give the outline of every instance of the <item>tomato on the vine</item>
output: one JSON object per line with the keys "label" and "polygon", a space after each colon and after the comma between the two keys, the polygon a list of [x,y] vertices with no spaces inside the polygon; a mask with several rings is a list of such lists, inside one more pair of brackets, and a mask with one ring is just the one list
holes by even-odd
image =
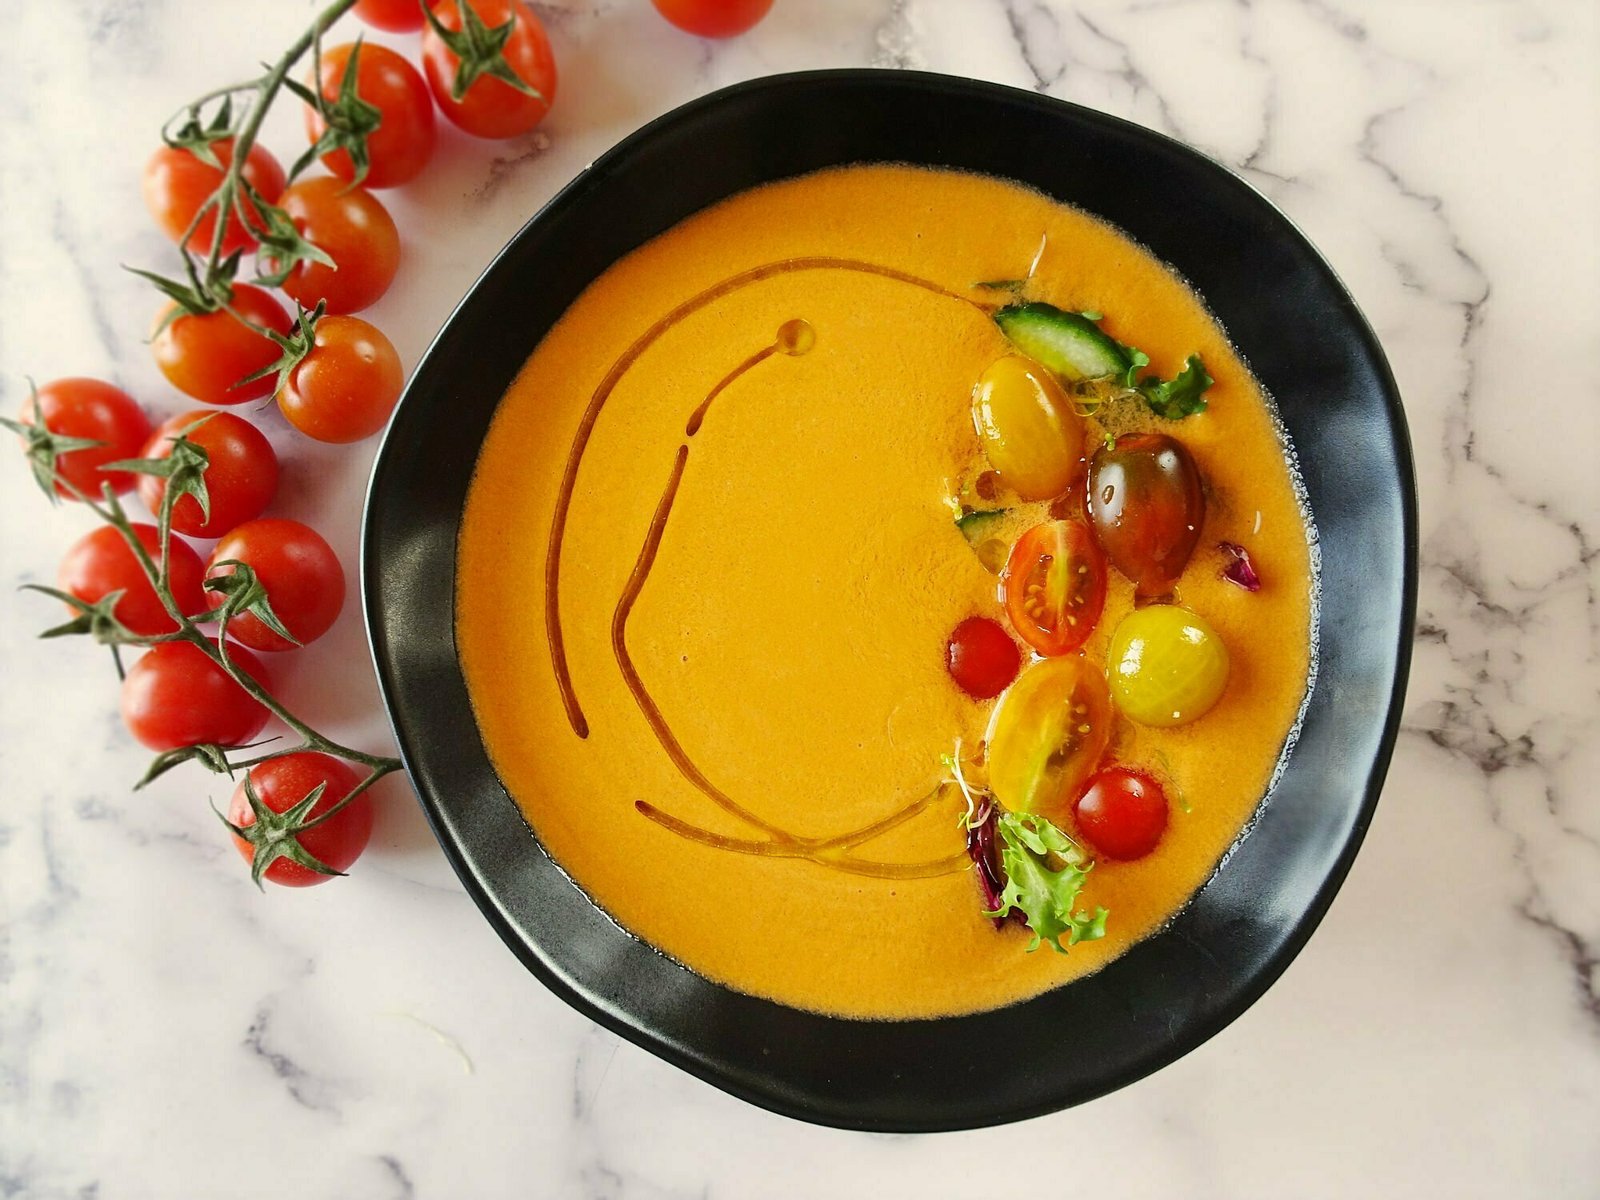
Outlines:
{"label": "tomato on the vine", "polygon": [[[194,495],[181,495],[172,506],[171,529],[196,538],[218,538],[239,524],[261,515],[276,493],[279,476],[278,458],[269,441],[253,424],[229,412],[195,410],[172,417],[159,427],[146,445],[141,456],[154,459],[169,457],[175,438],[181,434],[207,452],[209,461],[203,475],[209,497],[209,519],[204,515]],[[151,512],[159,513],[167,482],[159,476],[140,476],[139,495]]]}
{"label": "tomato on the vine", "polygon": [[[421,174],[433,152],[437,135],[432,99],[422,76],[403,56],[380,45],[362,42],[356,70],[356,91],[361,100],[377,108],[381,122],[366,141],[370,169],[361,183],[372,189],[402,185]],[[349,43],[323,52],[312,88],[320,87],[322,96],[331,102],[338,97],[347,64],[357,44]],[[342,148],[323,154],[322,161],[333,174],[347,181],[355,180],[356,167],[348,151]],[[309,140],[315,143],[326,130],[326,124],[315,108],[306,105],[305,124]]]}
{"label": "tomato on the vine", "polygon": [[[484,138],[509,138],[529,131],[542,121],[554,100],[557,84],[557,68],[549,39],[539,19],[523,0],[467,0],[482,23],[491,30],[513,22],[512,32],[500,51],[504,64],[537,94],[522,92],[505,81],[486,73],[473,78],[459,101],[451,94],[461,61],[430,23],[423,35],[423,63],[430,88],[444,116],[467,133]],[[456,0],[437,0],[432,9],[441,26],[453,32],[461,30],[463,18]]]}
{"label": "tomato on the vine", "polygon": [[1002,574],[1005,608],[1014,629],[1023,640],[1044,656],[1062,655],[1077,649],[1085,642],[1102,614],[1106,592],[1106,570],[1103,556],[1086,526],[1074,520],[1053,520],[1030,528],[1015,544]]}
{"label": "tomato on the vine", "polygon": [[[299,752],[266,761],[248,770],[252,790],[264,806],[279,814],[306,799],[320,784],[325,790],[302,820],[310,823],[331,810],[360,784],[362,778],[348,763],[329,755],[315,752]],[[362,792],[322,824],[295,835],[297,842],[314,858],[335,872],[346,872],[368,845],[373,825],[373,812],[369,792]],[[281,856],[267,866],[261,878],[283,886],[298,887],[313,886],[334,878]],[[257,820],[242,780],[229,803],[228,820],[237,827],[250,828]],[[234,842],[246,861],[252,861],[256,848],[235,833]]]}
{"label": "tomato on the vine", "polygon": [[[147,747],[158,752],[198,744],[242,745],[264,729],[271,713],[197,646],[185,640],[156,644],[135,662],[123,682],[121,700],[123,719],[130,732]],[[257,657],[241,647],[229,646],[229,658],[268,692],[271,679]]]}
{"label": "tomato on the vine", "polygon": [[[400,257],[399,231],[386,208],[365,188],[352,186],[332,176],[321,176],[296,182],[284,191],[278,202],[303,236],[334,260],[333,268],[316,262],[299,262],[281,285],[283,291],[308,311],[325,301],[327,313],[350,313],[369,307],[385,294],[397,273]],[[270,269],[274,260],[263,255],[264,265]]]}
{"label": "tomato on the vine", "polygon": [[405,378],[397,352],[384,334],[366,321],[350,316],[327,316],[316,322],[313,347],[304,359],[292,369],[277,398],[285,417],[305,434],[319,441],[338,443],[354,442],[381,430],[398,399]]}
{"label": "tomato on the vine", "polygon": [[293,325],[292,317],[270,293],[253,285],[235,284],[232,290],[231,309],[201,314],[184,314],[166,321],[176,305],[169,305],[158,318],[158,324],[165,321],[151,344],[158,367],[173,385],[188,395],[208,404],[234,405],[271,395],[276,379],[270,374],[245,385],[239,381],[273,364],[282,356],[279,346],[238,319],[242,317],[259,326],[287,336]]}
{"label": "tomato on the vine", "polygon": [[[203,161],[191,151],[163,145],[149,158],[143,171],[142,188],[145,203],[156,223],[174,243],[183,239],[201,206],[215,193],[232,161],[234,140],[221,138],[209,147],[222,164],[220,168]],[[276,203],[286,184],[285,171],[275,157],[261,144],[253,144],[247,153],[241,176],[267,204]],[[256,241],[236,210],[229,213],[221,249],[223,255],[255,246]],[[211,251],[218,216],[214,209],[203,216],[185,243],[190,251],[204,255]]]}
{"label": "tomato on the vine", "polygon": [[420,0],[357,0],[352,11],[357,18],[369,25],[388,32],[403,33],[415,32],[423,27],[425,21]]}
{"label": "tomato on the vine", "polygon": [[[179,626],[166,609],[134,553],[119,530],[107,524],[85,535],[70,547],[59,566],[58,588],[91,605],[113,592],[122,591],[113,608],[114,617],[131,632],[143,636],[154,636],[175,631]],[[206,612],[207,604],[202,583],[204,568],[197,553],[179,538],[169,541],[167,584],[177,605],[186,616]],[[142,546],[159,568],[160,560],[159,530],[153,525],[136,523],[131,527]]]}
{"label": "tomato on the vine", "polygon": [[[110,384],[90,378],[74,377],[47,382],[23,402],[19,423],[41,427],[56,435],[100,442],[104,445],[67,451],[54,457],[54,470],[61,480],[91,497],[98,498],[107,483],[118,495],[134,488],[138,477],[130,472],[101,470],[106,463],[138,457],[151,429],[149,420],[131,396]],[[61,481],[54,484],[58,496],[76,498]]]}
{"label": "tomato on the vine", "polygon": [[1164,833],[1168,820],[1168,800],[1160,784],[1150,777],[1123,767],[1109,767],[1096,773],[1074,805],[1075,822],[1084,840],[1103,857],[1126,861],[1141,858],[1153,851]]}
{"label": "tomato on the vine", "polygon": [[653,0],[655,7],[670,22],[679,28],[702,37],[723,38],[744,33],[764,18],[772,6],[773,0]]}
{"label": "tomato on the vine", "polygon": [[[249,566],[267,592],[272,611],[300,645],[308,644],[327,632],[342,610],[346,588],[345,577],[336,553],[318,533],[297,521],[278,518],[261,518],[236,526],[217,543],[205,572],[208,579],[232,575],[236,569],[226,563],[237,560]],[[227,634],[257,651],[281,651],[295,648],[295,643],[274,632],[252,614],[245,613],[228,621]],[[205,600],[215,609],[226,600],[219,592],[207,591]]]}

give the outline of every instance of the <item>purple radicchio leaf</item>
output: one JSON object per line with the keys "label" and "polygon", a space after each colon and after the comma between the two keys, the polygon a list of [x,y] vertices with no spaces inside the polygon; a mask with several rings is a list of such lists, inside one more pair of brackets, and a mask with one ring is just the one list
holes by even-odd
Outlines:
{"label": "purple radicchio leaf", "polygon": [[1229,542],[1218,542],[1218,549],[1228,560],[1221,572],[1222,578],[1249,592],[1260,591],[1261,581],[1248,552],[1243,546]]}
{"label": "purple radicchio leaf", "polygon": [[[967,850],[976,868],[975,872],[983,895],[985,912],[994,912],[1002,907],[1001,897],[1005,887],[996,840],[996,828],[998,813],[995,804],[986,801],[978,814],[978,818],[967,830]],[[996,929],[1002,928],[1008,919],[1020,919],[1020,912],[1013,908],[1007,916],[992,918]]]}

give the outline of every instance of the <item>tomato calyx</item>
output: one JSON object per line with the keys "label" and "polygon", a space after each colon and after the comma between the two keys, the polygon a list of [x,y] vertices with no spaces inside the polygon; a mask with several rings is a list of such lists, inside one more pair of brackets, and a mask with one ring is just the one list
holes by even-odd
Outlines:
{"label": "tomato calyx", "polygon": [[33,410],[34,421],[22,422],[0,417],[0,426],[20,436],[24,441],[23,451],[36,482],[54,504],[59,504],[60,496],[56,486],[60,479],[58,460],[67,453],[106,446],[106,442],[96,439],[69,436],[52,432],[46,423],[38,399],[38,388],[30,377],[28,383],[30,394],[29,405]]}
{"label": "tomato calyx", "polygon": [[251,876],[257,887],[264,891],[263,874],[276,860],[284,858],[320,875],[339,876],[346,874],[330,867],[306,850],[299,840],[300,834],[325,822],[361,793],[354,792],[326,811],[308,820],[308,816],[328,788],[325,782],[317,783],[303,799],[279,813],[263,802],[247,772],[244,777],[244,792],[254,818],[249,824],[236,824],[213,806],[213,811],[235,836],[248,843],[252,849]]}
{"label": "tomato calyx", "polygon": [[368,140],[382,123],[382,111],[378,106],[363,99],[358,92],[358,71],[363,39],[358,36],[345,63],[336,96],[330,100],[320,86],[310,87],[286,76],[282,84],[316,111],[324,126],[320,135],[294,163],[290,172],[291,178],[297,177],[320,157],[341,150],[346,151],[354,170],[351,186],[358,186],[367,178],[371,165]]}
{"label": "tomato calyx", "polygon": [[[305,238],[288,212],[276,205],[265,205],[260,209],[265,221],[264,228],[252,230],[258,240],[257,259],[258,272],[255,284],[266,287],[281,287],[298,268],[317,264],[337,271],[337,265],[332,257],[319,246]],[[271,269],[263,270],[270,263]]]}
{"label": "tomato calyx", "polygon": [[205,448],[185,436],[212,418],[209,414],[186,427],[183,434],[171,439],[172,449],[165,457],[121,460],[109,465],[116,469],[166,480],[161,506],[164,512],[157,515],[167,519],[173,506],[184,495],[193,496],[201,511],[203,520],[210,520],[210,498],[204,476],[211,458]]}
{"label": "tomato calyx", "polygon": [[225,599],[211,614],[219,621],[218,638],[225,638],[229,621],[241,616],[253,616],[273,633],[298,647],[303,644],[284,624],[272,607],[267,590],[252,567],[239,559],[230,558],[214,563],[213,567],[228,567],[232,572],[208,577],[204,584],[205,590],[221,595]]}
{"label": "tomato calyx", "polygon": [[497,79],[525,94],[543,100],[549,98],[516,73],[504,57],[504,49],[516,27],[516,13],[501,25],[490,27],[479,17],[470,0],[459,0],[461,30],[452,30],[445,26],[429,5],[424,5],[424,14],[433,32],[459,61],[449,90],[451,98],[459,103],[476,81],[485,76]]}
{"label": "tomato calyx", "polygon": [[312,352],[316,342],[315,330],[326,311],[326,301],[319,301],[313,310],[308,311],[296,300],[296,314],[289,334],[281,334],[274,330],[263,329],[261,334],[279,347],[281,353],[278,359],[239,380],[239,385],[245,385],[269,376],[276,376],[274,392],[281,390],[295,369]]}

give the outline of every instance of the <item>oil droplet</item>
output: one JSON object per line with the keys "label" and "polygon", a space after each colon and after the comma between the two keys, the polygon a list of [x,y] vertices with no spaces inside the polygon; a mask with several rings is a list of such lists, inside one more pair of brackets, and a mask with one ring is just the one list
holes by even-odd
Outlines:
{"label": "oil droplet", "polygon": [[808,353],[814,346],[816,337],[813,325],[803,319],[798,318],[787,321],[779,327],[776,337],[776,347],[782,353],[793,356],[799,356]]}

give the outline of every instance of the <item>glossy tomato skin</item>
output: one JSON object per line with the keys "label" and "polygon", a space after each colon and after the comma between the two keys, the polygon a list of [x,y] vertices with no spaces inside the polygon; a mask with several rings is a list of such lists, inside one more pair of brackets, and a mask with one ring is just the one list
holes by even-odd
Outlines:
{"label": "glossy tomato skin", "polygon": [[1123,767],[1110,767],[1096,773],[1074,805],[1074,816],[1079,834],[1100,857],[1124,861],[1133,861],[1148,855],[1160,842],[1168,823],[1169,807],[1166,795],[1160,784],[1150,777]]}
{"label": "glossy tomato skin", "polygon": [[357,18],[369,25],[388,32],[403,33],[416,32],[424,26],[425,20],[419,0],[358,0],[352,11]]}
{"label": "glossy tomato skin", "polygon": [[[271,713],[196,646],[186,641],[160,643],[144,653],[130,668],[122,686],[121,703],[124,722],[131,733],[148,748],[157,752],[204,743],[240,745],[248,742],[265,727]],[[260,685],[271,691],[270,677],[258,659],[243,647],[229,647],[230,658]]]}
{"label": "glossy tomato skin", "polygon": [[[113,607],[116,618],[136,635],[154,636],[174,631],[179,626],[166,610],[135,555],[120,532],[111,526],[101,526],[78,540],[68,550],[58,569],[58,588],[88,603],[95,603],[113,591],[124,592]],[[168,557],[168,584],[181,611],[190,616],[206,612],[207,605],[202,584],[204,569],[197,553],[179,537],[170,539]],[[136,522],[132,527],[144,549],[159,567],[161,543],[155,526]]]}
{"label": "glossy tomato skin", "polygon": [[1214,628],[1198,614],[1176,605],[1156,604],[1137,609],[1123,618],[1114,631],[1108,649],[1108,669],[1111,691],[1120,709],[1133,720],[1155,727],[1170,727],[1194,721],[1211,709],[1223,695],[1230,673],[1230,658],[1225,644]]}
{"label": "glossy tomato skin", "polygon": [[989,699],[1000,694],[1016,676],[1021,664],[1021,655],[1015,642],[998,623],[987,618],[975,616],[962,620],[952,633],[946,648],[946,667],[953,680],[967,695],[975,699]]}
{"label": "glossy tomato skin", "polygon": [[1064,655],[1081,648],[1100,619],[1106,595],[1106,570],[1103,556],[1085,525],[1075,520],[1054,520],[1032,527],[1015,543],[1001,577],[1005,608],[1014,630],[1033,649],[1046,656]]}
{"label": "glossy tomato skin", "polygon": [[[306,817],[309,821],[330,810],[356,787],[362,777],[345,761],[317,752],[302,752],[274,759],[250,769],[249,778],[259,800],[272,811],[282,813],[306,798],[319,784],[326,785],[323,793]],[[335,871],[344,872],[356,861],[369,842],[374,819],[370,793],[362,793],[325,823],[296,836],[299,842],[314,858]],[[281,857],[267,867],[262,878],[289,888],[314,886],[333,878]],[[234,825],[248,829],[256,820],[242,781],[231,799],[227,818]],[[247,862],[253,859],[253,846],[234,834],[235,845]]]}
{"label": "glossy tomato skin", "polygon": [[384,295],[396,275],[400,259],[400,237],[394,221],[382,203],[365,188],[353,187],[333,176],[317,176],[291,185],[278,200],[302,235],[332,258],[336,266],[301,262],[281,285],[283,291],[308,311],[325,301],[327,313],[346,314],[369,307]]}
{"label": "glossy tomato skin", "polygon": [[[177,389],[206,404],[235,405],[271,395],[276,379],[272,374],[243,385],[240,380],[276,362],[282,353],[277,345],[223,310],[200,315],[181,315],[161,325],[176,306],[169,306],[158,317],[159,330],[151,345],[159,369]],[[268,292],[252,285],[238,284],[233,287],[232,309],[255,324],[286,335],[294,323],[285,308]]]}
{"label": "glossy tomato skin", "polygon": [[1111,708],[1105,679],[1099,668],[1079,655],[1065,655],[1032,662],[1000,698],[991,717],[986,740],[990,787],[1001,804],[1012,811],[1039,813],[1059,825],[1064,825],[1071,805],[1108,746],[1111,729]]}
{"label": "glossy tomato skin", "polygon": [[[18,419],[22,424],[39,425],[59,435],[103,442],[102,446],[69,451],[56,458],[56,471],[61,478],[88,496],[98,498],[107,484],[119,495],[134,488],[139,477],[131,472],[101,470],[106,463],[139,457],[141,448],[150,435],[150,421],[132,397],[109,383],[89,378],[71,377],[45,383],[25,401]],[[71,491],[59,482],[54,485],[58,495],[76,500]]]}
{"label": "glossy tomato skin", "polygon": [[[222,165],[221,169],[205,162],[188,150],[162,146],[147,161],[141,182],[145,203],[156,223],[173,242],[180,242],[199,208],[217,188],[233,159],[233,139],[220,139],[210,146]],[[280,163],[264,146],[253,144],[247,154],[242,178],[269,204],[276,203],[286,184],[286,175]],[[225,255],[257,245],[249,229],[233,211],[228,218],[221,251]],[[216,230],[217,213],[211,210],[196,226],[186,243],[188,250],[201,255],[210,253]]]}
{"label": "glossy tomato skin", "polygon": [[[430,88],[441,111],[454,124],[473,136],[495,139],[514,137],[532,129],[544,119],[554,100],[558,81],[556,63],[547,34],[538,18],[523,0],[470,0],[474,10],[487,28],[496,28],[514,19],[514,28],[501,53],[512,71],[540,95],[530,95],[486,74],[476,79],[458,102],[451,94],[459,60],[429,25],[423,37],[423,63]],[[433,10],[443,27],[456,32],[462,25],[457,0],[439,0]]]}
{"label": "glossy tomato skin", "polygon": [[[177,532],[197,538],[218,538],[240,523],[261,515],[276,494],[280,470],[277,456],[270,443],[254,425],[232,413],[196,409],[170,418],[157,429],[141,454],[148,459],[170,456],[174,439],[181,434],[207,452],[209,462],[204,475],[210,501],[210,517],[206,520],[196,499],[190,495],[180,496],[172,508],[171,527]],[[167,482],[157,476],[140,477],[140,497],[152,513],[159,513]]]}
{"label": "glossy tomato skin", "polygon": [[1198,541],[1205,516],[1205,500],[1200,470],[1186,447],[1175,438],[1162,434],[1139,433],[1120,436],[1112,447],[1103,447],[1093,456],[1087,480],[1087,510],[1096,538],[1113,565],[1135,584],[1139,597],[1151,599],[1167,596],[1176,585]]}
{"label": "glossy tomato skin", "polygon": [[292,370],[277,399],[286,419],[307,435],[322,442],[345,443],[361,440],[382,429],[397,401],[405,378],[396,350],[386,336],[368,322],[349,316],[328,316],[316,323],[314,349]]}
{"label": "glossy tomato skin", "polygon": [[1013,353],[994,361],[981,375],[972,394],[972,419],[984,455],[1004,483],[1025,500],[1051,500],[1080,484],[1085,471],[1085,425],[1053,374],[1035,361]]}
{"label": "glossy tomato skin", "polygon": [[[320,534],[295,520],[263,517],[235,527],[217,543],[206,571],[207,579],[234,574],[234,567],[223,565],[231,560],[247,563],[265,588],[274,613],[301,645],[307,645],[327,632],[342,610],[346,589],[345,576],[337,556]],[[229,620],[227,634],[257,651],[285,651],[296,646],[265,626],[257,617],[248,614]],[[208,590],[206,600],[214,608],[224,602],[222,594]]]}
{"label": "glossy tomato skin", "polygon": [[[423,77],[405,58],[384,46],[362,42],[355,83],[360,98],[381,110],[381,125],[368,137],[369,170],[362,182],[365,187],[378,189],[403,185],[418,176],[426,166],[434,150],[437,134],[432,98]],[[322,54],[314,87],[320,86],[323,97],[336,99],[354,43],[331,48]],[[335,175],[347,181],[355,180],[355,167],[347,151],[342,149],[322,155],[323,164]],[[314,142],[325,131],[325,123],[309,104],[304,111],[308,138]]]}
{"label": "glossy tomato skin", "polygon": [[684,31],[704,37],[725,38],[744,33],[762,20],[771,8],[774,0],[653,0],[655,7],[671,23]]}

